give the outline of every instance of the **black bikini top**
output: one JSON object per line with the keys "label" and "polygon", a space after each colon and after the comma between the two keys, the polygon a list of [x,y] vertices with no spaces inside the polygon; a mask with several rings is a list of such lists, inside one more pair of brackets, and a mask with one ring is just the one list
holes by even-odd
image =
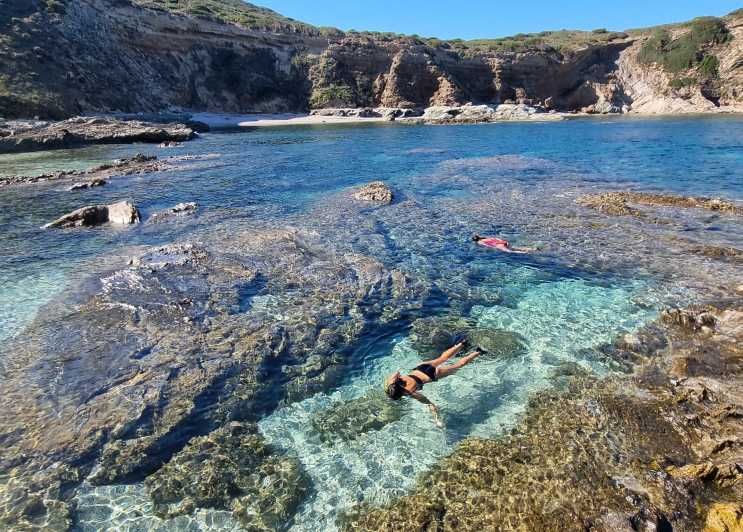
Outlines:
{"label": "black bikini top", "polygon": [[424,382],[418,377],[414,375],[407,375],[411,378],[416,382],[416,389],[417,391],[422,389],[424,385]]}

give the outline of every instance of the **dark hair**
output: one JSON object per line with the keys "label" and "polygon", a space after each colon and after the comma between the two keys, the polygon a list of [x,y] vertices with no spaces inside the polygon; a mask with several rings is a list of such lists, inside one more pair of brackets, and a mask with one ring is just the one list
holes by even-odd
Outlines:
{"label": "dark hair", "polygon": [[482,237],[480,235],[476,234],[475,233],[472,237],[472,241],[477,242],[480,240],[482,240]]}
{"label": "dark hair", "polygon": [[389,384],[385,390],[388,397],[394,400],[399,400],[403,395],[405,390],[404,387],[404,382],[399,378],[394,381],[394,382]]}

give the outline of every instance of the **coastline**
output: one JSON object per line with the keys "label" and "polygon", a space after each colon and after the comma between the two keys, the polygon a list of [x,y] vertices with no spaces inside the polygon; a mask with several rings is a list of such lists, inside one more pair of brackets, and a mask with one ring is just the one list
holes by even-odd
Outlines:
{"label": "coastline", "polygon": [[[480,120],[476,117],[459,120],[440,120],[427,118],[422,109],[419,116],[408,116],[391,120],[382,115],[378,116],[363,116],[366,108],[328,109],[326,114],[321,114],[324,110],[314,110],[309,113],[251,113],[239,114],[208,112],[195,112],[187,115],[191,120],[206,124],[213,130],[226,129],[329,125],[377,124],[381,123],[420,124],[434,125],[439,124],[450,124],[459,125],[510,122],[548,122],[577,119],[628,119],[701,118],[713,116],[743,116],[743,109],[733,108],[718,109],[714,111],[659,113],[643,113],[637,112],[603,114],[576,112],[549,112],[539,111],[521,116],[488,120]],[[463,109],[482,106],[460,106],[447,109]]]}
{"label": "coastline", "polygon": [[194,120],[205,123],[212,129],[252,128],[275,127],[301,125],[349,124],[372,123],[386,122],[383,117],[356,117],[322,116],[307,114],[280,113],[276,114],[235,114],[205,113],[195,113],[191,116]]}
{"label": "coastline", "polygon": [[[200,489],[197,479],[214,471],[219,484],[239,475],[216,469],[220,464],[195,460],[203,448],[215,446],[220,450],[212,455],[227,455],[239,462],[253,452],[243,454],[241,442],[247,438],[272,456],[242,465],[241,470],[282,464],[275,486],[292,486],[285,491],[272,491],[268,496],[286,499],[282,516],[294,512],[311,484],[301,472],[305,465],[282,454],[281,445],[267,448],[251,424],[224,424],[229,412],[258,412],[271,381],[256,382],[231,377],[242,363],[250,368],[282,351],[288,342],[293,353],[310,353],[297,358],[287,377],[286,397],[289,403],[335,384],[333,363],[351,364],[347,347],[394,327],[400,316],[391,311],[413,316],[441,289],[451,302],[447,311],[464,318],[472,317],[465,304],[493,305],[509,295],[481,290],[496,278],[499,287],[513,285],[517,277],[504,279],[505,272],[519,270],[515,263],[469,282],[461,273],[445,270],[459,254],[448,256],[447,250],[430,251],[429,242],[446,242],[462,228],[503,222],[529,224],[531,237],[537,242],[550,242],[544,254],[580,254],[568,255],[580,274],[582,264],[597,264],[596,242],[606,242],[600,251],[608,255],[598,262],[612,272],[621,267],[622,260],[642,263],[637,267],[666,272],[677,284],[707,284],[706,295],[735,295],[736,282],[721,290],[722,279],[733,279],[732,275],[712,275],[732,270],[741,255],[700,247],[685,234],[684,240],[665,240],[676,234],[674,223],[659,223],[660,217],[688,221],[688,214],[710,215],[740,212],[720,203],[703,202],[694,198],[624,195],[599,198],[585,206],[559,194],[503,194],[502,181],[489,176],[538,172],[553,175],[553,166],[541,158],[530,162],[520,155],[457,159],[455,153],[442,157],[439,173],[425,172],[403,185],[394,182],[394,173],[385,170],[399,201],[360,202],[355,189],[344,188],[336,194],[322,191],[317,205],[290,219],[280,215],[271,224],[255,214],[235,228],[234,218],[223,219],[224,210],[206,203],[200,212],[181,217],[172,216],[161,224],[143,224],[141,232],[173,231],[166,243],[124,257],[114,273],[89,273],[106,281],[107,290],[75,297],[85,301],[73,317],[58,318],[50,309],[23,333],[29,351],[19,350],[38,362],[56,357],[55,347],[66,335],[51,337],[48,324],[64,323],[75,339],[95,335],[103,340],[95,353],[112,372],[105,375],[104,394],[95,369],[71,367],[70,387],[55,392],[65,406],[62,422],[51,420],[53,431],[35,421],[49,413],[28,403],[24,373],[13,374],[7,396],[21,405],[7,404],[24,437],[10,443],[7,461],[19,472],[7,494],[0,489],[0,522],[18,522],[18,502],[43,496],[54,504],[47,514],[58,520],[90,519],[96,506],[90,501],[104,496],[111,485],[139,478],[152,493],[162,519],[186,519],[180,513],[192,515],[189,490],[166,491],[183,474],[183,485]],[[507,510],[476,506],[484,499],[507,501],[512,494],[520,496],[519,486],[538,486],[549,496],[550,478],[568,478],[568,487],[558,484],[559,492],[589,501],[593,485],[600,487],[600,503],[615,513],[605,528],[635,520],[662,523],[668,517],[675,524],[703,519],[702,512],[686,512],[675,518],[678,498],[666,502],[657,496],[658,485],[645,476],[670,477],[667,484],[682,489],[690,465],[726,475],[734,458],[727,452],[710,457],[690,449],[672,463],[623,462],[612,470],[596,466],[590,461],[580,463],[574,476],[564,462],[543,461],[571,456],[569,446],[546,449],[539,442],[550,442],[552,434],[573,422],[574,435],[566,443],[596,450],[595,456],[611,458],[606,448],[619,440],[626,455],[657,458],[660,462],[666,447],[643,443],[646,436],[659,440],[674,434],[662,416],[679,411],[662,399],[667,395],[679,399],[697,391],[696,386],[666,384],[659,390],[664,395],[648,406],[642,401],[655,392],[617,380],[615,389],[578,385],[570,400],[546,393],[535,397],[538,406],[541,399],[545,409],[529,409],[523,438],[483,443],[468,439],[457,453],[433,466],[444,474],[434,478],[434,496],[447,493],[448,500],[466,500],[457,489],[477,491],[483,479],[462,469],[462,463],[485,463],[482,469],[485,476],[493,472],[493,457],[512,458],[513,474],[472,504],[476,512],[460,511],[457,507],[421,505],[429,516],[444,509],[448,517],[472,524],[460,529],[493,529],[488,523],[478,527],[472,515],[505,515]],[[711,378],[705,367],[715,362],[708,351],[693,352],[698,343],[708,348],[733,333],[727,312],[741,312],[741,307],[710,309],[721,330],[703,331],[710,320],[694,313],[699,331],[687,331],[671,323],[657,323],[670,330],[657,337],[653,325],[639,339],[623,336],[584,355],[613,367],[630,369],[630,362],[646,360],[653,364],[643,374],[653,378],[666,375],[670,368],[678,374],[669,378]],[[374,396],[365,396],[327,409],[327,416],[318,417],[327,439],[349,434],[343,422],[350,411],[358,422],[352,425],[375,435],[394,421],[394,413],[382,419],[368,419]],[[375,530],[374,523],[405,520],[397,512],[426,492],[417,490],[388,509],[363,509],[364,514],[355,519]],[[525,308],[540,309],[535,303],[570,295],[574,280],[552,278],[551,267],[544,265],[555,288],[544,292],[534,284],[533,299]],[[565,516],[565,511],[540,517],[539,508],[555,508],[561,497],[548,497],[529,508],[527,499],[517,509],[528,508],[531,529],[549,529],[541,519]],[[554,383],[569,385],[585,376],[582,367],[552,358],[547,365],[554,366]],[[445,188],[466,185],[475,196],[436,203],[430,194],[431,182]],[[355,326],[349,328],[337,318],[335,307],[327,307],[328,286],[332,295],[360,310],[349,313]],[[36,492],[53,482],[76,487],[84,479],[97,488],[90,488],[85,483],[82,498],[69,501],[70,490],[49,494]],[[118,410],[121,401],[132,401],[146,411],[160,409],[163,412],[150,427],[136,412]],[[578,521],[567,515],[562,522],[581,529],[604,508],[577,507]],[[66,430],[80,412],[94,407],[96,416],[68,441]],[[115,195],[151,194],[151,185],[124,179]],[[267,278],[266,294],[252,297],[250,306],[235,313],[237,301],[245,294],[245,287],[260,286]],[[178,199],[203,200],[186,188],[190,175],[155,190],[177,189]],[[138,342],[124,345],[109,324],[131,323]],[[217,500],[218,508],[230,510],[236,520],[247,515],[229,497]],[[408,149],[431,148],[427,140],[398,148],[405,154],[401,161],[421,157]],[[187,148],[201,150],[213,140],[227,142],[236,152],[245,148],[225,135]],[[42,452],[27,461],[23,442],[42,441]],[[670,336],[675,350],[668,354],[654,348],[656,338]],[[520,464],[520,448],[541,458],[534,468]],[[574,293],[584,299],[609,295],[602,286]],[[715,415],[692,401],[691,407],[702,422]],[[363,253],[350,255],[346,243],[360,234],[366,243],[352,249]],[[205,427],[204,432],[179,433],[178,441],[169,437],[179,427]],[[134,362],[120,370],[116,363],[121,348]],[[395,242],[378,237],[385,223],[394,230]],[[261,264],[260,271],[236,266],[234,250],[239,250],[240,264]],[[190,223],[203,227],[186,239],[181,230]],[[211,362],[203,366],[191,354],[206,351]],[[69,200],[81,205],[107,189]],[[304,328],[303,323],[320,323],[332,334]],[[84,402],[76,404],[78,383],[92,383],[92,389],[79,390]],[[571,480],[587,478],[583,474],[599,471],[595,484]],[[493,315],[481,324],[497,331],[501,327]],[[275,147],[266,142],[257,147],[272,159]],[[675,260],[658,263],[658,255],[671,249]],[[623,433],[637,435],[640,447],[619,438]],[[558,313],[551,317],[561,336],[566,334]],[[426,242],[424,260],[417,257],[416,241]],[[173,361],[184,369],[173,375],[164,371]],[[255,488],[250,479],[239,479],[247,494]],[[418,331],[425,331],[426,324],[446,323],[420,318]],[[421,194],[424,201],[407,201],[407,191]],[[520,343],[519,336],[500,334],[494,337]],[[210,398],[192,411],[190,399]],[[256,188],[236,184],[232,191],[248,190],[251,195]],[[445,282],[435,285],[437,272],[447,273]],[[689,352],[679,353],[679,342],[689,342]],[[142,301],[142,286],[146,294],[165,294]],[[65,304],[69,296],[56,297],[54,305]],[[737,405],[725,398],[713,406]],[[404,517],[421,525],[413,511]],[[167,395],[145,393],[145,390],[162,389]],[[126,427],[144,427],[140,433],[130,433]],[[105,441],[98,439],[99,429],[110,435]],[[518,360],[502,359],[504,364],[519,366]],[[636,502],[622,503],[626,491]],[[421,274],[407,264],[426,266]],[[209,506],[208,501],[196,499],[196,507]],[[349,164],[344,175],[353,175],[356,168]],[[261,167],[259,179],[271,182]],[[128,367],[143,368],[131,377]],[[613,391],[633,391],[629,398]],[[411,262],[401,261],[408,248]],[[484,394],[493,393],[488,385],[480,388]],[[300,287],[301,292],[283,289],[286,286]],[[184,469],[163,466],[165,460]],[[165,504],[186,500],[182,507]],[[577,309],[567,309],[568,321]],[[727,380],[711,390],[727,387]],[[500,311],[511,315],[505,303]],[[579,247],[560,244],[583,242]],[[276,308],[290,317],[277,316]],[[643,424],[633,423],[635,413]],[[270,511],[261,518],[274,519]]]}

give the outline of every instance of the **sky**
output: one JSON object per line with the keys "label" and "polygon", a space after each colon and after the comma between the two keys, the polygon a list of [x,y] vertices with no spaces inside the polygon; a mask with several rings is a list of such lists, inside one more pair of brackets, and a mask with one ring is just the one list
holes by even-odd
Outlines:
{"label": "sky", "polygon": [[438,0],[252,0],[252,3],[270,8],[286,16],[319,26],[331,26],[344,29],[383,31],[448,39],[492,38],[547,30],[570,29],[591,30],[601,28],[612,30],[623,30],[684,21],[703,15],[720,16],[743,7],[743,0],[622,0],[618,2],[598,2],[594,0],[461,0],[457,2]]}

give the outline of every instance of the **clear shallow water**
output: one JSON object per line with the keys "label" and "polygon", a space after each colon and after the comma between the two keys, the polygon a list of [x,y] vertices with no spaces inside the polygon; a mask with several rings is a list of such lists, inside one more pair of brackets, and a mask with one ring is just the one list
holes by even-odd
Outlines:
{"label": "clear shallow water", "polygon": [[[113,179],[108,186],[79,193],[66,192],[66,182],[0,189],[0,341],[17,336],[45,304],[66,288],[84,281],[91,273],[122,266],[124,258],[145,246],[183,240],[209,241],[211,235],[252,227],[294,227],[319,234],[334,250],[362,253],[431,282],[480,326],[516,331],[528,341],[526,353],[511,358],[481,359],[452,378],[425,389],[441,407],[448,426],[444,432],[433,427],[426,409],[410,404],[399,420],[351,441],[322,442],[312,421],[318,413],[376,390],[386,373],[415,366],[419,359],[404,330],[373,340],[356,354],[345,379],[338,387],[276,410],[260,422],[261,431],[271,442],[299,458],[313,482],[313,492],[291,525],[297,530],[330,530],[339,512],[357,502],[383,502],[407,490],[417,477],[467,436],[497,437],[517,420],[530,394],[555,383],[554,372],[568,362],[600,374],[610,371],[594,353],[595,348],[650,321],[662,305],[705,296],[697,288],[735,277],[735,265],[699,258],[688,264],[679,253],[678,237],[743,247],[743,233],[736,221],[706,213],[691,213],[663,228],[578,212],[572,201],[580,192],[624,187],[743,199],[743,119],[726,117],[664,120],[588,120],[551,124],[509,124],[463,127],[318,127],[211,134],[177,149],[136,146],[107,147],[0,159],[0,172],[34,174],[58,167],[81,168],[141,151],[178,159],[175,171]],[[211,530],[236,526],[226,512],[200,511],[191,518],[162,521],[153,516],[147,493],[141,485],[82,489],[79,496],[77,520],[80,530],[116,529]],[[199,202],[201,212],[193,219],[121,230],[41,231],[39,226],[83,204],[132,199],[145,215],[186,200]],[[369,213],[347,211],[338,197],[346,188],[380,178],[396,188],[397,204]],[[505,256],[471,248],[466,239],[472,231],[501,234],[519,244],[543,246],[543,252],[527,257]],[[282,299],[259,294],[249,305],[280,316]],[[426,313],[434,315],[452,310],[437,307],[435,298]]]}

